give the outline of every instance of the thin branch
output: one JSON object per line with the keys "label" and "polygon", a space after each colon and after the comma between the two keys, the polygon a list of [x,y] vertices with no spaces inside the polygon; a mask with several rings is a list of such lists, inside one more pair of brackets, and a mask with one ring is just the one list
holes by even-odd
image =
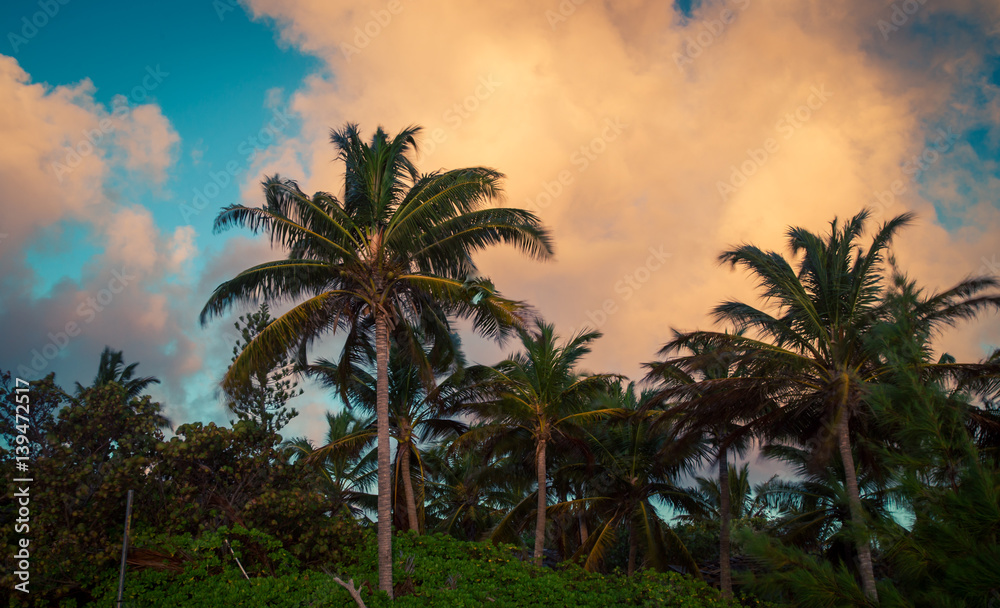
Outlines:
{"label": "thin branch", "polygon": [[345,583],[339,576],[335,575],[328,570],[324,569],[325,573],[333,578],[334,581],[346,589],[360,608],[367,608],[366,605],[362,599],[360,594],[360,590],[356,587],[352,577]]}

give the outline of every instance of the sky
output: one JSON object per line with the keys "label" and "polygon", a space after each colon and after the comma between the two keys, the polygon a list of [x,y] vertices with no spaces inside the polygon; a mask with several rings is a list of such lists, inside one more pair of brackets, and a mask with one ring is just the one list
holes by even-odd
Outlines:
{"label": "sky", "polygon": [[[60,385],[89,384],[105,344],[163,382],[149,391],[174,423],[229,420],[216,388],[231,358],[236,312],[202,326],[197,317],[215,286],[255,263],[283,257],[261,237],[237,230],[214,234],[211,225],[220,208],[233,203],[261,204],[260,180],[275,173],[298,180],[304,191],[340,191],[343,175],[329,140],[329,130],[355,121],[366,135],[381,125],[392,133],[414,123],[423,127],[416,163],[423,171],[485,165],[505,173],[506,205],[534,210],[555,235],[555,260],[534,262],[510,250],[492,249],[476,259],[505,296],[529,301],[564,337],[586,326],[604,333],[585,362],[588,371],[621,373],[636,380],[674,330],[710,329],[712,306],[731,297],[758,304],[751,279],[718,263],[720,252],[745,242],[787,253],[785,234],[790,225],[824,233],[833,217],[846,218],[869,206],[877,223],[910,210],[918,215],[892,246],[899,266],[928,290],[941,290],[968,276],[1000,274],[1000,5],[992,1],[750,0],[683,2],[568,0],[453,1],[183,0],[169,3],[63,0],[10,1],[0,7],[0,368],[29,380],[54,372]],[[1000,344],[1000,317],[991,313],[939,335],[935,347],[967,362],[981,359]],[[339,406],[336,399],[307,382],[287,434],[322,438],[324,413]],[[466,335],[467,357],[492,365],[513,350]],[[313,356],[330,356],[337,347],[333,337],[315,348]]]}

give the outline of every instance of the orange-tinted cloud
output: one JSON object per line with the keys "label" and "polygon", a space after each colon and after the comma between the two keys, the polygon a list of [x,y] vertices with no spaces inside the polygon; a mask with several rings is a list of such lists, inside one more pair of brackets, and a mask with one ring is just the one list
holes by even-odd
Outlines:
{"label": "orange-tinted cloud", "polygon": [[[606,334],[587,363],[592,369],[636,375],[669,335],[669,328],[709,327],[708,309],[725,297],[753,298],[752,284],[742,275],[715,265],[723,248],[746,241],[782,250],[788,224],[823,231],[834,216],[846,217],[873,203],[880,218],[915,209],[921,221],[901,234],[896,248],[901,264],[924,283],[941,288],[981,268],[981,258],[995,252],[1000,213],[986,196],[959,212],[971,225],[966,230],[943,230],[929,197],[939,199],[951,172],[968,163],[983,164],[959,144],[942,150],[919,176],[904,171],[907,160],[928,150],[937,127],[968,128],[972,113],[955,105],[967,101],[984,54],[967,43],[996,44],[997,31],[964,26],[935,39],[925,34],[929,22],[998,23],[1000,8],[970,1],[942,7],[906,4],[906,20],[884,35],[879,22],[893,23],[893,4],[743,1],[703,3],[689,19],[661,1],[600,2],[410,3],[251,0],[254,14],[276,18],[286,39],[324,60],[330,74],[311,78],[295,96],[293,107],[304,123],[303,136],[285,146],[307,160],[301,177],[307,190],[337,189],[342,181],[326,134],[352,120],[369,133],[379,124],[392,131],[414,122],[425,127],[420,163],[424,170],[486,164],[507,173],[508,204],[536,210],[556,234],[557,261],[547,264],[528,263],[512,252],[493,251],[479,257],[482,267],[508,295],[530,300],[565,333],[583,325],[598,326]],[[1000,322],[994,315],[940,342],[961,358],[979,358],[984,344],[1000,344]],[[491,363],[501,351],[468,340],[472,358]],[[995,90],[992,102],[974,109],[981,119],[997,114]]]}

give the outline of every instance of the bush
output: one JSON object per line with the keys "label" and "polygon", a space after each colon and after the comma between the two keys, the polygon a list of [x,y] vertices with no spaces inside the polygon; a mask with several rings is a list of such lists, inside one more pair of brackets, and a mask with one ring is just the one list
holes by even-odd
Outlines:
{"label": "bush", "polygon": [[[518,559],[515,547],[458,541],[442,535],[422,536],[403,534],[394,540],[396,601],[390,603],[385,595],[373,593],[377,583],[377,562],[374,538],[369,534],[356,552],[357,563],[337,573],[345,580],[352,577],[368,607],[476,607],[563,606],[575,608],[625,606],[681,606],[691,608],[724,606],[717,591],[700,582],[672,573],[641,572],[631,579],[622,576],[587,573],[577,566],[543,570]],[[125,597],[137,606],[173,608],[180,605],[190,608],[253,606],[294,607],[355,605],[349,594],[328,575],[314,571],[289,572],[273,577],[245,579],[233,561],[213,557],[210,563],[191,563],[182,573],[174,574],[150,570],[129,573]],[[115,577],[110,572],[97,601],[110,606],[115,598]],[[290,563],[281,558],[282,549],[273,549],[271,559],[277,563]]]}

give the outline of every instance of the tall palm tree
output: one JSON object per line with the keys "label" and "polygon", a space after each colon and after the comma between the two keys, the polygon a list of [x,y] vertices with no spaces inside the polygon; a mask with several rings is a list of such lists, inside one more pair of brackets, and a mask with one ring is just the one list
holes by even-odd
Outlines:
{"label": "tall palm tree", "polygon": [[[759,493],[769,507],[778,511],[778,519],[772,526],[782,541],[813,552],[822,553],[831,561],[846,562],[850,557],[851,544],[845,533],[845,525],[850,519],[849,501],[844,480],[844,471],[841,463],[833,462],[826,468],[818,470],[811,466],[811,454],[800,448],[778,444],[770,444],[762,448],[762,454],[767,457],[780,460],[790,466],[796,477],[793,481],[774,479]],[[868,518],[883,527],[896,525],[892,516],[892,509],[901,505],[899,488],[884,489],[874,476],[862,471],[858,481],[862,504]]]}
{"label": "tall palm tree", "polygon": [[[792,437],[809,448],[816,462],[824,460],[836,446],[842,459],[864,593],[874,602],[878,601],[864,510],[860,498],[851,437],[864,430],[870,413],[864,397],[885,370],[872,350],[865,347],[866,336],[888,316],[883,273],[886,254],[896,232],[911,221],[912,214],[899,215],[876,228],[867,250],[859,244],[871,211],[864,209],[841,226],[835,218],[828,235],[822,236],[794,226],[787,231],[792,256],[802,255],[797,270],[780,254],[747,244],[722,253],[719,261],[751,272],[767,302],[773,304],[773,314],[742,302],[727,301],[713,309],[717,321],[755,332],[756,338],[708,331],[693,332],[673,341],[679,346],[691,341],[741,353],[739,365],[747,367],[746,376],[707,381],[691,393],[710,388],[727,410],[742,402],[741,418],[754,419],[751,428]],[[992,279],[967,279],[952,289],[927,299],[932,303],[921,317],[928,326],[938,327],[975,316],[983,308],[1000,305],[1000,297],[977,295],[998,283]],[[760,407],[772,400],[782,405],[765,414]]]}
{"label": "tall palm tree", "polygon": [[497,397],[470,404],[470,409],[489,423],[471,429],[458,440],[458,446],[479,443],[505,447],[515,451],[529,442],[534,446],[534,467],[537,481],[535,538],[533,556],[536,563],[540,565],[544,548],[548,489],[547,480],[547,446],[565,437],[582,423],[617,413],[617,408],[592,408],[594,399],[615,375],[582,375],[575,370],[582,358],[590,352],[590,344],[602,335],[598,332],[582,330],[560,345],[553,325],[537,320],[533,331],[519,330],[523,352],[512,355],[492,368],[492,389]]}
{"label": "tall palm tree", "polygon": [[[126,390],[126,398],[130,400],[140,396],[151,384],[159,384],[160,380],[153,376],[141,377],[134,377],[138,362],[133,363],[126,366],[124,362],[123,351],[113,350],[106,345],[100,356],[98,371],[92,383],[90,388],[95,388],[114,383],[120,384]],[[87,388],[76,382],[76,392],[78,396]]]}
{"label": "tall palm tree", "polygon": [[472,254],[491,246],[507,244],[538,260],[552,256],[551,238],[534,214],[523,210],[491,206],[502,196],[500,172],[483,167],[420,174],[412,161],[418,127],[408,127],[391,137],[379,127],[369,142],[364,141],[355,123],[331,132],[331,139],[346,170],[342,198],[323,191],[307,197],[294,181],[271,177],[263,182],[265,202],[261,208],[233,205],[222,210],[214,223],[218,232],[238,225],[269,234],[272,244],[288,250],[287,258],[254,266],[218,286],[200,313],[203,324],[237,304],[252,305],[261,300],[298,303],[254,337],[229,368],[222,382],[224,389],[235,392],[253,372],[271,365],[292,353],[303,353],[308,345],[327,332],[344,331],[346,342],[341,360],[354,357],[358,346],[374,338],[376,354],[379,500],[378,519],[379,588],[392,596],[392,579],[388,364],[390,336],[412,349],[415,341],[407,328],[421,326],[427,336],[447,336],[450,318],[470,318],[475,331],[502,341],[524,319],[525,305],[501,297],[488,279],[479,276]]}
{"label": "tall palm tree", "polygon": [[[728,452],[733,449],[742,457],[749,448],[751,437],[735,420],[733,411],[717,406],[710,411],[701,409],[704,398],[721,400],[720,396],[706,391],[707,387],[703,381],[721,379],[742,375],[747,371],[738,366],[739,357],[737,352],[712,349],[711,344],[689,339],[674,329],[675,340],[682,340],[683,346],[670,342],[659,351],[661,356],[676,355],[663,361],[644,364],[650,370],[645,381],[655,383],[659,390],[652,401],[668,399],[676,392],[687,393],[688,399],[669,408],[666,417],[672,421],[679,445],[690,447],[684,448],[693,456],[703,459],[715,457],[718,473],[720,529],[719,542],[720,570],[720,588],[724,598],[732,598],[730,551],[731,540],[730,467],[728,460]],[[707,450],[702,451],[691,449],[701,443]],[[703,388],[691,396],[691,389],[696,386]]]}

